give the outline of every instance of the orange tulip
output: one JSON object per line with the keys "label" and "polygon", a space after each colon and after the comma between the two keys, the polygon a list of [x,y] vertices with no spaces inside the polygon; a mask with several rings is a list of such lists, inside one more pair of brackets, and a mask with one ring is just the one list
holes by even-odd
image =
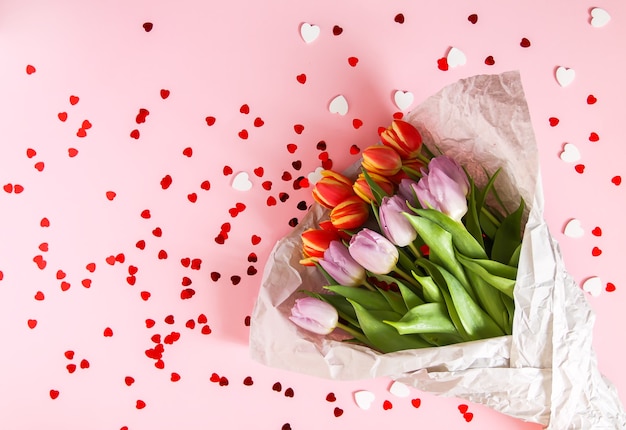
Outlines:
{"label": "orange tulip", "polygon": [[417,157],[421,149],[422,143],[422,138],[419,132],[414,126],[407,122],[400,120],[394,120],[390,126],[380,134],[383,145],[393,148],[399,154],[402,159],[409,159]]}
{"label": "orange tulip", "polygon": [[331,241],[340,239],[336,232],[327,230],[311,228],[304,231],[301,235],[303,250],[305,256],[309,257],[322,258]]}
{"label": "orange tulip", "polygon": [[335,228],[340,229],[354,229],[363,225],[369,217],[369,205],[358,196],[352,196],[342,202],[330,211],[330,219]]}
{"label": "orange tulip", "polygon": [[[357,178],[354,184],[353,189],[356,194],[364,201],[369,204],[375,200],[372,192],[362,172]],[[381,187],[386,194],[392,195],[394,191],[394,184],[388,179],[383,176],[379,175],[375,173],[368,173],[370,177],[377,185]]]}
{"label": "orange tulip", "polygon": [[375,146],[371,146],[365,149],[362,154],[362,164],[363,168],[370,172],[385,176],[392,176],[398,173],[402,167],[402,161],[400,156],[396,150],[388,146],[377,145]]}
{"label": "orange tulip", "polygon": [[320,204],[328,209],[332,209],[347,198],[353,195],[352,185],[352,181],[343,175],[331,170],[324,170],[322,173],[322,178],[316,183],[312,193],[314,199]]}

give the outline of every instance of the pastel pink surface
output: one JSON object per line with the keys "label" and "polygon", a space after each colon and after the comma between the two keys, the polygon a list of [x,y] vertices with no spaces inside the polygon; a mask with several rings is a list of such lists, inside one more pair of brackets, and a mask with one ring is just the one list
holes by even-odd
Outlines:
{"label": "pastel pink surface", "polygon": [[[441,398],[413,390],[407,399],[390,395],[388,379],[343,383],[316,379],[264,367],[248,359],[246,317],[251,314],[265,261],[275,241],[291,230],[289,221],[304,216],[303,205],[311,203],[310,188],[293,186],[296,179],[313,172],[327,155],[340,170],[359,158],[351,149],[375,143],[377,127],[386,125],[397,110],[392,97],[397,90],[413,92],[417,104],[446,85],[469,75],[517,70],[521,72],[539,146],[548,224],[561,246],[569,270],[578,282],[599,275],[606,290],[589,299],[597,314],[594,342],[601,370],[623,394],[626,390],[623,355],[614,348],[624,337],[616,328],[624,323],[623,223],[625,149],[618,114],[622,111],[626,5],[615,0],[602,5],[613,17],[604,28],[590,26],[592,5],[531,1],[517,7],[494,1],[411,4],[347,2],[177,2],[55,2],[7,0],[2,7],[0,48],[4,58],[1,72],[0,223],[0,326],[2,330],[0,426],[13,429],[58,428],[121,429],[173,428],[202,429],[216,422],[227,428],[299,429],[398,426],[413,423],[434,428],[539,429],[470,403],[465,416],[458,409],[465,401]],[[436,64],[454,46],[467,56],[467,63],[442,72]],[[358,390],[371,390],[377,397],[369,411],[360,410],[351,396]],[[581,160],[568,164],[558,157],[565,143],[574,143],[581,153]],[[561,88],[554,76],[558,66],[576,69],[573,84]],[[320,26],[319,38],[307,44],[298,32],[303,22]],[[586,234],[576,239],[561,234],[571,218],[579,219]],[[329,113],[329,102],[342,94],[349,104],[346,116]],[[238,172],[248,173],[250,191],[233,190],[231,183]],[[161,343],[163,368],[157,359]]]}

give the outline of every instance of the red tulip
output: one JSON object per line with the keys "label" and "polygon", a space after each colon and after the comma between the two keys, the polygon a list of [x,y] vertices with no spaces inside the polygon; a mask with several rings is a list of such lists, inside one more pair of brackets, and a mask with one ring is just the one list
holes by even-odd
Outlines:
{"label": "red tulip", "polygon": [[417,157],[421,149],[422,143],[422,138],[419,132],[414,126],[407,122],[400,120],[394,120],[390,126],[380,134],[383,145],[393,148],[398,153],[402,159],[409,159]]}
{"label": "red tulip", "polygon": [[362,154],[362,167],[369,172],[375,173],[384,176],[392,176],[398,173],[402,167],[402,160],[399,154],[393,148],[388,146],[377,145],[375,146],[371,146],[365,149]]}
{"label": "red tulip", "polygon": [[306,230],[301,234],[303,250],[305,256],[308,257],[322,258],[326,250],[331,242],[340,238],[335,231],[311,228]]}
{"label": "red tulip", "polygon": [[363,225],[369,217],[369,205],[358,196],[352,196],[342,202],[332,209],[329,216],[334,227],[338,229],[354,229]]}
{"label": "red tulip", "polygon": [[[370,203],[375,200],[372,192],[362,172],[354,183],[353,188],[354,192],[362,199],[369,204]],[[394,190],[394,184],[388,179],[383,176],[379,175],[375,173],[369,173],[370,178],[379,186],[389,195],[393,194]]]}
{"label": "red tulip", "polygon": [[354,194],[352,187],[352,181],[343,175],[339,173],[329,170],[324,170],[322,173],[322,178],[316,183],[312,193],[313,197],[318,203],[327,208],[331,209],[333,208],[346,199]]}

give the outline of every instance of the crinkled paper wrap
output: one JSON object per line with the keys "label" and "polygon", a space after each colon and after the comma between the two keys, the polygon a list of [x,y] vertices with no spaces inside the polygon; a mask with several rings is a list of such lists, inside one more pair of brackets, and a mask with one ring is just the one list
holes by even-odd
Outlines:
{"label": "crinkled paper wrap", "polygon": [[542,424],[553,430],[580,429],[626,429],[626,418],[616,390],[599,372],[592,346],[593,313],[583,293],[565,269],[559,248],[543,219],[543,200],[536,143],[518,71],[498,75],[481,75],[458,81],[428,99],[408,115],[407,119],[421,131],[428,147],[450,155],[466,167],[479,184],[484,181],[483,167],[490,172],[503,168],[496,185],[506,204],[516,207],[521,194],[530,208],[526,225],[514,297],[516,306],[512,335],[449,346],[382,354],[365,347],[340,342],[338,337],[331,338],[310,334],[297,327],[287,319],[295,299],[303,296],[300,289],[320,291],[324,281],[314,268],[301,266],[301,231],[315,226],[327,213],[318,205],[314,205],[295,230],[277,243],[266,266],[260,291],[251,321],[250,350],[253,358],[267,365],[321,377],[346,380],[374,378],[386,376],[425,391],[447,396],[454,396],[485,405],[505,414],[530,422]]}

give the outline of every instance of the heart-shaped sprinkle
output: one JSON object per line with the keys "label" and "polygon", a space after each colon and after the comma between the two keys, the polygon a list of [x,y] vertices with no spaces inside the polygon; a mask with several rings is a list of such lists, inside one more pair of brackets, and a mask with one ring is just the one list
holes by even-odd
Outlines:
{"label": "heart-shaped sprinkle", "polygon": [[495,64],[495,60],[494,60],[493,56],[489,55],[491,56],[486,57],[484,61],[486,65],[493,65]]}
{"label": "heart-shaped sprinkle", "polygon": [[405,22],[405,18],[403,14],[402,13],[398,13],[394,18],[394,20],[396,23],[403,24]]}
{"label": "heart-shaped sprinkle", "polygon": [[561,160],[569,163],[577,161],[581,158],[581,154],[576,146],[570,143],[566,143],[563,148],[563,150],[560,155]]}
{"label": "heart-shaped sprinkle", "polygon": [[142,26],[144,28],[145,32],[150,32],[153,28],[153,23],[149,22],[145,22]]}
{"label": "heart-shaped sprinkle", "polygon": [[306,74],[300,74],[296,76],[296,80],[301,84],[305,84],[307,79]]}
{"label": "heart-shaped sprinkle", "polygon": [[26,72],[29,76],[30,75],[36,72],[36,68],[35,67],[31,65],[27,65],[26,68]]}
{"label": "heart-shaped sprinkle", "polygon": [[472,421],[473,417],[473,413],[469,412],[467,412],[463,414],[463,418],[468,422]]}
{"label": "heart-shaped sprinkle", "polygon": [[403,111],[408,109],[412,105],[414,101],[414,96],[412,92],[406,91],[407,92],[398,90],[394,94],[394,101],[396,105],[399,109]]}
{"label": "heart-shaped sprinkle", "polygon": [[384,400],[383,405],[383,409],[385,410],[389,410],[393,408],[393,404],[388,400]]}
{"label": "heart-shaped sprinkle", "polygon": [[356,67],[356,66],[358,63],[359,59],[356,57],[349,57],[348,60],[348,64],[352,67]]}
{"label": "heart-shaped sprinkle", "polygon": [[160,95],[162,99],[166,99],[168,98],[170,94],[170,90],[165,89],[161,89],[160,91]]}
{"label": "heart-shaped sprinkle", "polygon": [[336,401],[336,397],[334,393],[330,392],[331,393],[328,393],[326,397],[326,401],[330,402],[334,402]]}
{"label": "heart-shaped sprinkle", "polygon": [[581,222],[577,219],[571,219],[565,226],[563,231],[564,235],[573,238],[578,238],[584,236],[584,230],[582,227]]}
{"label": "heart-shaped sprinkle", "polygon": [[51,389],[49,393],[51,399],[57,399],[59,395],[60,394],[58,390]]}
{"label": "heart-shaped sprinkle", "polygon": [[459,412],[462,414],[466,413],[467,412],[469,408],[467,404],[460,404],[458,407]]}
{"label": "heart-shaped sprinkle", "polygon": [[590,94],[587,98],[587,104],[591,105],[596,103],[597,101],[597,99],[594,95]]}
{"label": "heart-shaped sprinkle", "polygon": [[340,407],[335,407],[333,411],[334,416],[338,418],[338,417],[342,416],[344,412],[343,409],[339,408]]}
{"label": "heart-shaped sprinkle", "polygon": [[589,141],[592,142],[596,142],[600,140],[599,135],[595,132],[591,132],[588,138]]}
{"label": "heart-shaped sprinkle", "polygon": [[601,255],[602,254],[602,250],[598,247],[596,246],[592,248],[592,256],[596,257]]}
{"label": "heart-shaped sprinkle", "polygon": [[447,71],[449,68],[449,66],[446,58],[445,57],[443,57],[439,59],[438,58],[437,63],[438,69],[443,71]]}
{"label": "heart-shaped sprinkle", "polygon": [[602,282],[600,278],[596,276],[587,279],[583,282],[582,289],[586,292],[595,297],[599,296],[601,292],[602,288]]}
{"label": "heart-shaped sprinkle", "polygon": [[621,184],[622,180],[621,176],[617,175],[612,178],[611,181],[614,185],[619,186]]}
{"label": "heart-shaped sprinkle", "polygon": [[300,28],[300,34],[302,38],[306,43],[310,43],[316,40],[320,34],[320,29],[317,25],[313,25],[308,23],[303,23]]}
{"label": "heart-shaped sprinkle", "polygon": [[600,236],[602,235],[602,231],[600,227],[599,228],[598,226],[594,228],[591,233],[595,236],[599,237]]}
{"label": "heart-shaped sprinkle", "polygon": [[252,187],[252,183],[249,179],[249,176],[247,172],[239,172],[233,179],[231,185],[233,189],[240,191],[249,191]]}
{"label": "heart-shaped sprinkle", "polygon": [[354,392],[354,399],[356,403],[361,409],[366,410],[370,409],[372,404],[375,400],[375,396],[372,392],[364,390]]}
{"label": "heart-shaped sprinkle", "polygon": [[549,123],[551,127],[554,127],[559,124],[559,119],[555,117],[550,117],[549,119]]}
{"label": "heart-shaped sprinkle", "polygon": [[559,66],[556,71],[556,79],[559,84],[563,87],[570,85],[574,81],[575,77],[575,70],[570,68],[566,68],[562,66]]}
{"label": "heart-shaped sprinkle", "polygon": [[343,28],[337,25],[336,24],[333,28],[332,33],[333,31],[333,35],[337,36],[343,33]]}
{"label": "heart-shaped sprinkle", "polygon": [[577,164],[575,167],[576,172],[580,174],[584,173],[585,167],[585,165],[583,164]]}
{"label": "heart-shaped sprinkle", "polygon": [[478,15],[474,13],[468,16],[468,21],[473,24],[476,24],[478,20]]}
{"label": "heart-shaped sprinkle", "polygon": [[394,395],[398,397],[407,397],[410,395],[410,391],[409,387],[405,384],[397,381],[394,381],[389,388],[389,392]]}
{"label": "heart-shaped sprinkle", "polygon": [[520,42],[520,46],[524,48],[527,48],[531,46],[531,44],[530,40],[524,37],[525,38],[522,38]]}
{"label": "heart-shaped sprinkle", "polygon": [[342,116],[346,115],[348,111],[348,103],[346,99],[343,95],[338,95],[330,102],[329,107],[329,111],[332,113],[336,113]]}
{"label": "heart-shaped sprinkle", "polygon": [[411,403],[414,408],[419,408],[421,405],[421,400],[420,398],[416,398],[411,400]]}
{"label": "heart-shaped sprinkle", "polygon": [[609,13],[605,10],[601,8],[597,7],[591,10],[590,14],[592,18],[591,19],[590,23],[593,27],[598,28],[604,27],[610,21],[611,17]]}
{"label": "heart-shaped sprinkle", "polygon": [[453,46],[449,51],[446,57],[447,65],[452,68],[466,64],[467,60],[465,54],[459,49]]}
{"label": "heart-shaped sprinkle", "polygon": [[607,282],[605,290],[608,292],[612,292],[616,290],[616,286],[613,283],[609,282]]}

